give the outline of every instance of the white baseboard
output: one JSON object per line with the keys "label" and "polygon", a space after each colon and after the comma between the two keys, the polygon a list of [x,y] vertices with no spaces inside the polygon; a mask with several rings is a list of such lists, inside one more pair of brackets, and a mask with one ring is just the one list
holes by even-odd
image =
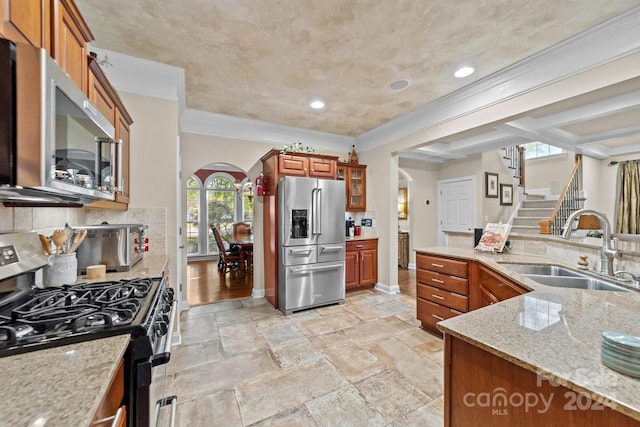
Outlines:
{"label": "white baseboard", "polygon": [[173,335],[172,336],[172,346],[180,345],[181,343],[181,336],[179,332],[180,331],[174,331]]}
{"label": "white baseboard", "polygon": [[416,264],[414,263],[409,263],[407,267],[407,269],[411,270],[415,270],[416,268]]}
{"label": "white baseboard", "polygon": [[252,293],[252,297],[255,298],[264,298],[265,296],[265,289],[259,289],[253,288]]}
{"label": "white baseboard", "polygon": [[379,282],[375,285],[374,289],[375,289],[384,293],[389,294],[395,294],[400,293],[400,289],[398,285],[387,285]]}

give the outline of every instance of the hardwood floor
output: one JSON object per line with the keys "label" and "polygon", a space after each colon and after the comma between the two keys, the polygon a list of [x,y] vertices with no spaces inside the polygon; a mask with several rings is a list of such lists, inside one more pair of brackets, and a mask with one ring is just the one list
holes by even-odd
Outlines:
{"label": "hardwood floor", "polygon": [[[190,305],[199,305],[222,301],[248,297],[252,295],[253,281],[252,271],[245,274],[238,272],[230,272],[225,275],[220,273],[217,268],[217,260],[208,260],[204,261],[189,261],[187,267],[187,300]],[[398,282],[401,293],[411,296],[416,297],[415,270],[398,269]]]}
{"label": "hardwood floor", "polygon": [[221,274],[217,268],[217,260],[188,261],[187,268],[187,300],[190,305],[199,305],[222,301],[248,297],[252,295],[253,281],[253,275],[251,271],[246,273],[238,272],[230,272],[226,274]]}

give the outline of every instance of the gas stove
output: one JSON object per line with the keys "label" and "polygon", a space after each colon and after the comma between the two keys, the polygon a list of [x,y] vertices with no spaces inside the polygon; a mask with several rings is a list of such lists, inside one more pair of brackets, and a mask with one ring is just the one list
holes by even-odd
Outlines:
{"label": "gas stove", "polygon": [[176,396],[156,398],[151,395],[151,382],[157,389],[163,378],[162,373],[170,359],[173,328],[178,310],[173,291],[162,277],[80,283],[48,288],[37,287],[37,273],[50,261],[44,252],[37,233],[27,233],[0,234],[0,357],[123,334],[131,335],[131,339],[123,358],[124,364],[125,388],[122,404],[127,408],[127,426],[145,427],[151,424],[153,413],[157,414],[161,406],[171,406],[174,415],[177,402]]}
{"label": "gas stove", "polygon": [[[163,289],[162,302],[154,301],[159,289],[164,287],[160,278],[144,278],[140,279],[86,283],[43,289],[34,289],[0,308],[0,357],[90,339],[131,332],[132,336],[155,335],[156,331],[149,331],[149,325],[156,321],[163,321],[162,317],[170,308],[172,293]],[[158,304],[162,305],[156,310],[151,309]],[[158,319],[150,318],[155,315]]]}

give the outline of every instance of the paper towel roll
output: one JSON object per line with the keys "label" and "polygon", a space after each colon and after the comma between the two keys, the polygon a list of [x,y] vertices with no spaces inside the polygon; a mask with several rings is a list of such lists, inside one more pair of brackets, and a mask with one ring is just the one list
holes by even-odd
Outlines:
{"label": "paper towel roll", "polygon": [[91,266],[87,266],[87,279],[104,279],[106,276],[106,265],[89,265]]}

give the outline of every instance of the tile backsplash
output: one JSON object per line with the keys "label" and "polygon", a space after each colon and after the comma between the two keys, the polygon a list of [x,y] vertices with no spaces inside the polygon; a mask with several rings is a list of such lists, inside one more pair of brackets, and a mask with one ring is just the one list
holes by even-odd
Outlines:
{"label": "tile backsplash", "polygon": [[47,235],[52,234],[54,230],[63,228],[67,222],[70,226],[81,225],[96,225],[105,221],[111,224],[126,224],[139,223],[148,225],[148,229],[146,234],[149,239],[149,255],[166,255],[166,208],[132,208],[126,211],[116,211],[100,209],[54,208],[20,208],[0,207],[0,233],[24,231],[35,231]]}

